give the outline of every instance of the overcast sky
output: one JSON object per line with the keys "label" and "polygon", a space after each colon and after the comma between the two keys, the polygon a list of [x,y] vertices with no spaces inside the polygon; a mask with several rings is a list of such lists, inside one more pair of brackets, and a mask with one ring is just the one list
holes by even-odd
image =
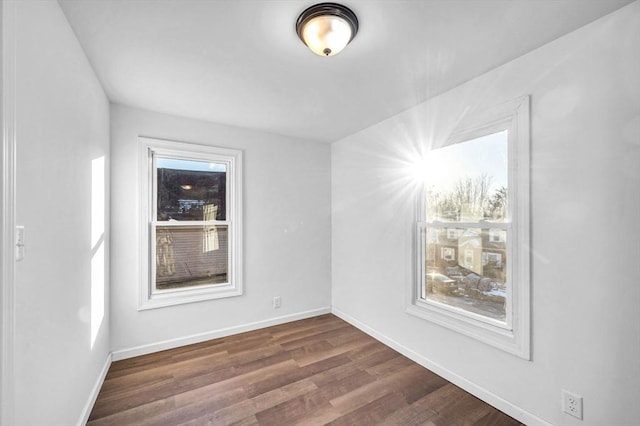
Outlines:
{"label": "overcast sky", "polygon": [[160,168],[182,170],[195,171],[218,172],[226,172],[226,165],[221,163],[206,162],[198,161],[176,159],[170,158],[156,157],[156,167]]}

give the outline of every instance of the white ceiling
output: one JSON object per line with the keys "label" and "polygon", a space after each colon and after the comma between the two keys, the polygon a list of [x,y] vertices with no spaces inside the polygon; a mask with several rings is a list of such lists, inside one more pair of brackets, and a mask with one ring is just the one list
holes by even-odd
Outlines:
{"label": "white ceiling", "polygon": [[111,101],[150,110],[303,138],[332,142],[363,129],[515,58],[631,2],[627,0],[349,0],[342,2],[357,14],[361,28],[353,42],[336,57],[324,58],[311,53],[296,37],[295,22],[301,11],[317,2],[305,0],[59,0]]}

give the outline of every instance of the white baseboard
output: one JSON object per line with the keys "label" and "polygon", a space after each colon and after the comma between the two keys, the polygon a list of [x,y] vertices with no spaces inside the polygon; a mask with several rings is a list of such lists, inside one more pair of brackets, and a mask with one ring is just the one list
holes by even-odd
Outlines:
{"label": "white baseboard", "polygon": [[79,426],[83,426],[87,423],[92,410],[99,393],[106,377],[108,371],[112,362],[112,356],[110,352],[105,361],[105,363],[92,389],[88,399],[82,412],[79,420],[77,424]]}
{"label": "white baseboard", "polygon": [[273,318],[269,319],[211,331],[163,341],[131,348],[114,351],[112,353],[112,359],[115,361],[165,350],[227,336],[268,327],[321,315],[331,313],[331,307],[326,307],[317,309]]}
{"label": "white baseboard", "polygon": [[480,399],[519,421],[530,426],[553,426],[553,425],[511,403],[457,374],[430,360],[425,357],[379,332],[353,317],[335,308],[332,308],[332,313],[364,332],[397,351],[408,358],[437,374]]}

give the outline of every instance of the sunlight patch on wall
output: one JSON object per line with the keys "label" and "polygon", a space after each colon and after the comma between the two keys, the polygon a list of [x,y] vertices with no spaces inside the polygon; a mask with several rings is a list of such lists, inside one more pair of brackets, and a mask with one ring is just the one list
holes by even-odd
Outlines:
{"label": "sunlight patch on wall", "polygon": [[91,245],[92,249],[95,249],[99,241],[103,237],[105,226],[105,156],[92,160],[92,174],[91,197]]}
{"label": "sunlight patch on wall", "polygon": [[104,301],[105,282],[104,277],[105,273],[104,250],[104,245],[102,241],[92,258],[91,265],[91,348],[93,348],[101,325],[104,317]]}
{"label": "sunlight patch on wall", "polygon": [[91,251],[92,255],[91,264],[91,333],[90,346],[93,348],[100,328],[104,319],[105,303],[105,256],[104,241],[105,219],[105,157],[103,156],[92,161],[91,204]]}

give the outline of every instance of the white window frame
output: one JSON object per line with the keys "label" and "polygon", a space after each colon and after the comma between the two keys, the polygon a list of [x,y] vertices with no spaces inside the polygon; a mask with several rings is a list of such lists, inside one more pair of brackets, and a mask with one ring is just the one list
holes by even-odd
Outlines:
{"label": "white window frame", "polygon": [[[140,149],[139,183],[140,187],[140,257],[141,261],[138,310],[150,309],[242,295],[243,291],[242,242],[242,151],[224,148],[143,137],[139,137]],[[228,226],[228,260],[227,283],[163,290],[155,290],[155,230],[157,224],[165,224],[154,217],[157,198],[155,187],[156,178],[154,156],[220,163],[226,165],[226,220],[215,220],[213,225]],[[177,226],[210,225],[212,221],[190,221],[186,222],[172,223]]]}
{"label": "white window frame", "polygon": [[[467,228],[496,228],[508,230],[506,250],[507,254],[507,293],[506,322],[499,321],[438,302],[421,299],[425,277],[425,260],[426,222],[425,215],[426,193],[422,191],[416,207],[415,278],[407,295],[407,313],[428,320],[498,348],[527,360],[531,360],[530,349],[530,147],[530,96],[524,96],[512,101],[473,113],[466,117],[442,147],[475,139],[502,131],[508,130],[508,203],[507,220],[505,224],[487,223],[470,224],[456,223]],[[431,222],[429,226],[450,227],[448,222],[437,223]]]}

